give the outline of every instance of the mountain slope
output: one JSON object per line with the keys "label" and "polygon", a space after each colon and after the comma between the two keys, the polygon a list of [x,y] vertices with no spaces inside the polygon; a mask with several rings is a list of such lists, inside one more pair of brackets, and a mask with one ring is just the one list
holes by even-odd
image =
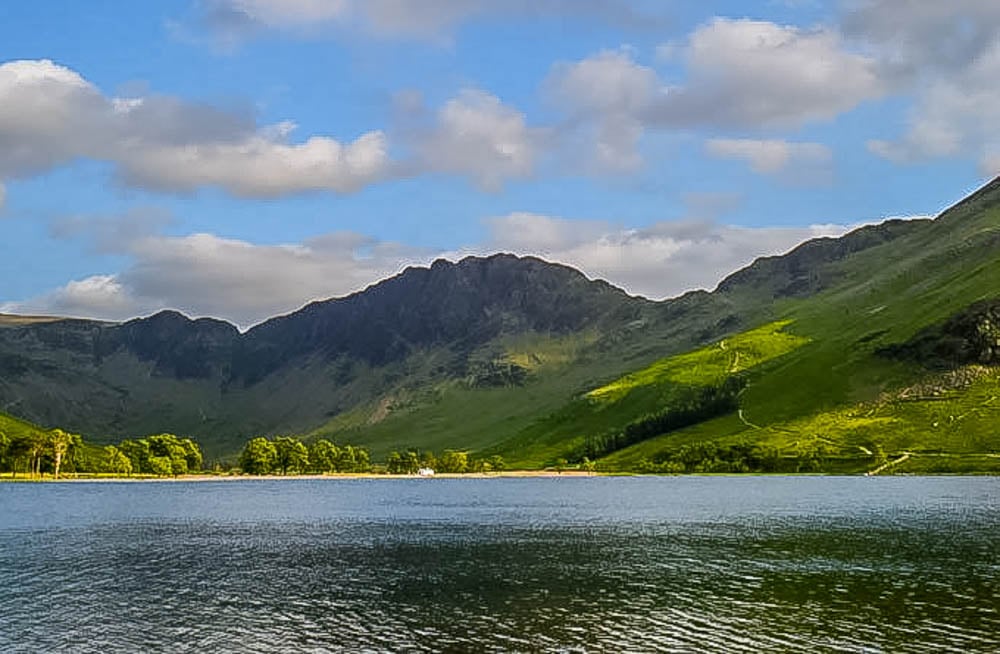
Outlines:
{"label": "mountain slope", "polygon": [[[0,320],[0,407],[41,424],[64,426],[99,441],[166,430],[200,438],[209,456],[230,456],[252,435],[291,431],[369,446],[377,459],[396,448],[457,448],[502,454],[518,465],[538,466],[587,454],[605,458],[608,465],[634,466],[643,459],[662,459],[686,442],[759,443],[787,452],[833,440],[842,452],[861,452],[876,444],[877,425],[860,419],[878,403],[941,372],[941,361],[929,362],[920,353],[940,351],[939,341],[983,324],[968,307],[1000,297],[1000,179],[932,220],[892,221],[859,229],[838,239],[815,239],[780,257],[766,257],[725,279],[713,293],[699,291],[659,303],[636,298],[565,266],[505,254],[411,269],[346,298],[317,302],[240,334],[232,325],[209,319],[191,320],[171,311],[117,325],[79,320]],[[929,443],[913,423],[903,431]],[[596,389],[619,389],[599,402]],[[725,373],[699,374],[700,365]]]}
{"label": "mountain slope", "polygon": [[[1000,183],[994,182],[932,221],[890,226],[894,237],[857,250],[836,242],[841,256],[811,256],[813,263],[801,267],[795,257],[816,247],[815,241],[781,258],[760,261],[722,282],[720,293],[772,297],[772,315],[788,321],[787,332],[806,342],[751,373],[730,412],[692,425],[682,425],[608,455],[605,466],[633,469],[643,461],[670,461],[684,448],[711,441],[731,448],[743,444],[776,449],[788,456],[847,456],[846,470],[867,470],[876,447],[887,452],[919,451],[967,455],[1000,453],[1000,436],[992,425],[1000,424],[1000,374],[995,353],[1000,350],[1000,335],[995,324],[997,300],[1000,296]],[[531,445],[516,438],[495,448],[525,461],[574,456],[583,433],[560,442],[559,447]],[[644,391],[652,400],[632,407],[618,423],[604,428],[623,432],[638,415],[669,409],[670,384],[662,383],[654,394],[642,388],[617,398],[619,402],[635,401],[630,395]],[[595,408],[589,404],[570,411],[563,421],[571,423]],[[676,359],[667,359],[657,365],[668,368]],[[932,395],[918,391],[932,387]]]}
{"label": "mountain slope", "polygon": [[156,431],[173,431],[200,437],[212,455],[231,453],[252,434],[279,431],[304,431],[366,402],[451,380],[471,381],[472,387],[525,382],[531,362],[499,362],[500,340],[512,337],[530,340],[596,340],[624,329],[656,307],[653,303],[629,296],[603,282],[589,281],[576,270],[534,259],[500,255],[483,259],[470,257],[457,264],[437,262],[429,268],[415,268],[346,298],[314,303],[290,315],[270,320],[242,335],[230,324],[210,319],[192,320],[170,311],[116,325],[83,320],[9,321],[0,327],[0,406],[43,424],[65,425],[99,441]]}

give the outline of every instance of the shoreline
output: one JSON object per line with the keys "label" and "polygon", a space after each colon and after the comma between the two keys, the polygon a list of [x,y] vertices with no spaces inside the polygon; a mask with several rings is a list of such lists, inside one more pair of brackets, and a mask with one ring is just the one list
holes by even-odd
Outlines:
{"label": "shoreline", "polygon": [[56,479],[50,476],[45,476],[41,478],[0,476],[0,483],[118,483],[161,482],[165,483],[182,482],[207,482],[216,481],[225,482],[279,480],[349,480],[382,479],[402,480],[411,479],[431,480],[436,479],[481,479],[504,478],[555,478],[613,476],[633,476],[626,473],[604,473],[569,470],[561,472],[546,470],[512,470],[492,473],[439,473],[426,477],[415,474],[362,473],[297,474],[289,475],[193,474],[171,477],[135,476],[66,476]]}
{"label": "shoreline", "polygon": [[585,478],[610,477],[721,477],[739,478],[744,477],[856,477],[861,478],[878,477],[882,478],[905,477],[1000,477],[1000,474],[983,472],[911,473],[892,475],[879,475],[812,472],[796,473],[683,473],[593,472],[570,470],[561,473],[549,470],[515,470],[496,473],[441,473],[425,477],[414,474],[348,473],[286,475],[259,475],[195,474],[171,477],[132,476],[128,477],[102,476],[62,477],[56,480],[50,476],[40,478],[0,476],[0,484],[9,483],[79,484],[88,483],[178,483],[320,480],[406,480],[463,479]]}

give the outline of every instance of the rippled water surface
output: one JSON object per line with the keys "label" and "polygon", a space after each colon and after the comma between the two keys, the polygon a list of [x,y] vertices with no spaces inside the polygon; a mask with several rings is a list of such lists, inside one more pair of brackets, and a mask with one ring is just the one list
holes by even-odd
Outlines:
{"label": "rippled water surface", "polygon": [[765,650],[963,652],[1000,650],[1000,478],[714,478],[709,477],[422,480],[300,480],[132,483],[0,484],[0,652],[236,651],[758,651]]}

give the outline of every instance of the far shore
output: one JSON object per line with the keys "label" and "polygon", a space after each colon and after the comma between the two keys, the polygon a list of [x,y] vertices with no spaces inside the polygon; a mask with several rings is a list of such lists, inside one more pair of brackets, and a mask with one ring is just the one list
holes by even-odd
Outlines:
{"label": "far shore", "polygon": [[[412,474],[364,473],[294,474],[286,475],[268,475],[218,474],[191,474],[174,477],[162,477],[138,475],[130,476],[118,476],[64,475],[57,479],[49,475],[39,478],[20,475],[14,478],[7,474],[0,476],[0,482],[73,483],[164,482],[189,482],[287,480],[343,480],[366,479],[466,479],[511,478],[549,478],[605,476],[609,473],[574,470],[555,471],[551,470],[510,470],[510,471],[476,473],[439,473],[429,476]],[[610,473],[617,475],[622,473]]]}

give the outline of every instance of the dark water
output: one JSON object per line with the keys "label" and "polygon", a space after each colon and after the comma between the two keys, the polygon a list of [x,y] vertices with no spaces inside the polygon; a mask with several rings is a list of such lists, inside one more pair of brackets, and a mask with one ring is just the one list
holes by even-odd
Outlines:
{"label": "dark water", "polygon": [[766,478],[647,478],[232,481],[189,483],[0,484],[0,652],[234,651],[787,651],[1000,652],[1000,478]]}

